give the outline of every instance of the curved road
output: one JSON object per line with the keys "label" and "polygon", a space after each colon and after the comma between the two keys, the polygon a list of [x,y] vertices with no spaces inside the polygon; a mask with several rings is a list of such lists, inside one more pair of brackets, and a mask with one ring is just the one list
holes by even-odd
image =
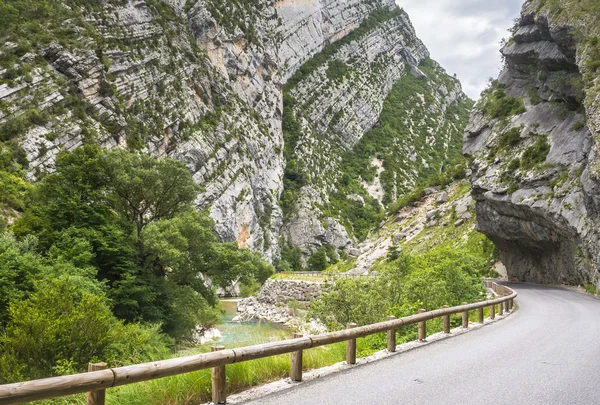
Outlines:
{"label": "curved road", "polygon": [[524,284],[508,284],[518,292],[516,300],[519,309],[506,319],[483,328],[375,362],[342,371],[247,403],[254,405],[291,405],[436,404],[480,405],[485,404],[566,404],[600,404],[600,300],[568,289]]}

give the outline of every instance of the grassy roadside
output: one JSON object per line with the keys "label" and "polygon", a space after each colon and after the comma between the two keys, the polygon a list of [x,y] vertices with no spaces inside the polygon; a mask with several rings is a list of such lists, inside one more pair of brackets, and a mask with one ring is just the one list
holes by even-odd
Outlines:
{"label": "grassy roadside", "polygon": [[[211,401],[211,369],[201,371],[119,387],[108,390],[106,400],[107,405],[195,405]],[[290,368],[290,355],[281,355],[226,366],[228,395],[240,392],[253,387],[288,377]],[[345,360],[345,342],[315,348],[304,351],[303,370],[309,370],[329,366]],[[357,357],[366,357],[386,348],[386,335],[382,333],[357,340]],[[64,405],[85,404],[85,395],[77,395],[34,403],[40,405]],[[397,330],[397,344],[403,344],[417,339],[417,329],[416,324]],[[427,335],[443,331],[443,322],[440,318],[427,322]],[[451,316],[451,327],[458,327],[461,323],[461,315]],[[477,322],[477,311],[472,311],[469,318],[471,322]],[[485,318],[489,317],[489,308],[484,309]],[[196,351],[196,353],[206,351],[207,347]],[[194,354],[188,351],[185,355]]]}

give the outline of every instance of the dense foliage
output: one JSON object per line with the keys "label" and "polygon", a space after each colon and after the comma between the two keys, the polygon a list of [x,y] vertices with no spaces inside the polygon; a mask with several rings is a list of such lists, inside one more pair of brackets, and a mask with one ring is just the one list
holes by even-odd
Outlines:
{"label": "dense foliage", "polygon": [[192,204],[199,189],[183,163],[169,159],[156,160],[149,156],[120,150],[106,151],[94,146],[86,146],[58,155],[55,173],[48,174],[35,184],[29,184],[16,172],[0,171],[0,187],[11,191],[2,201],[3,206],[22,211],[13,225],[0,236],[0,370],[0,382],[83,370],[88,361],[98,359],[114,364],[149,359],[164,354],[170,343],[189,339],[197,325],[211,326],[220,320],[213,286],[225,286],[238,279],[247,286],[262,282],[272,274],[272,267],[263,261],[258,254],[238,248],[236,243],[219,243],[214,230],[214,223],[205,212],[194,211]]}
{"label": "dense foliage", "polygon": [[480,299],[484,291],[480,278],[488,267],[487,260],[462,249],[437,248],[421,255],[411,256],[402,252],[394,251],[390,261],[378,271],[378,278],[340,278],[318,299],[311,303],[308,316],[323,321],[330,330],[343,329],[347,323],[352,322],[363,325],[384,321],[390,315],[401,317],[414,314],[418,308],[435,309],[447,305],[458,305],[463,302]]}

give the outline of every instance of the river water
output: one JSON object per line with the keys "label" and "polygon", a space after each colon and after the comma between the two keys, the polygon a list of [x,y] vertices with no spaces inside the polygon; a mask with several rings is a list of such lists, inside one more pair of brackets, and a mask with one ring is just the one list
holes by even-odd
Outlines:
{"label": "river water", "polygon": [[291,337],[292,331],[283,325],[259,320],[247,322],[231,322],[237,313],[237,300],[231,300],[228,299],[220,301],[225,310],[222,324],[216,326],[223,336],[215,342],[226,347],[231,348],[243,346],[277,341]]}

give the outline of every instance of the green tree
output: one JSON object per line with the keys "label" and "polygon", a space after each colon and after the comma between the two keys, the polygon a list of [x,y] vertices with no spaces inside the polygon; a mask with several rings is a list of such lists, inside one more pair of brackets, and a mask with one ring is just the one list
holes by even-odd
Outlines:
{"label": "green tree", "polygon": [[[87,145],[70,152],[60,152],[56,162],[56,172],[45,176],[31,192],[31,204],[13,227],[15,233],[22,238],[30,234],[36,235],[48,269],[43,272],[55,278],[68,277],[82,290],[98,295],[104,293],[110,298],[113,313],[119,318],[128,322],[140,322],[160,324],[165,332],[178,340],[188,339],[197,325],[210,326],[219,320],[215,293],[209,285],[224,286],[236,280],[248,284],[261,283],[272,274],[272,268],[255,253],[238,248],[235,243],[219,243],[213,222],[205,212],[195,212],[192,204],[200,188],[195,184],[189,171],[183,163],[168,159],[157,160],[145,155],[119,150],[105,151],[96,146]],[[7,288],[15,293],[32,290],[27,285]]]}
{"label": "green tree", "polygon": [[304,267],[302,261],[302,250],[298,247],[292,247],[289,243],[284,243],[282,247],[281,258],[280,262],[278,264],[278,269],[281,271],[303,271]]}
{"label": "green tree", "polygon": [[[167,340],[159,334],[156,327],[143,327],[135,324],[125,325],[113,316],[107,303],[106,297],[80,290],[67,279],[58,280],[46,278],[41,281],[35,292],[27,300],[12,300],[9,310],[10,319],[0,338],[0,382],[6,383],[27,379],[34,379],[63,374],[85,371],[88,362],[101,360],[116,365],[142,360],[149,361],[168,354]],[[126,357],[135,352],[133,359]]]}
{"label": "green tree", "polygon": [[102,165],[106,174],[109,193],[107,200],[111,207],[129,221],[135,224],[139,235],[146,225],[156,220],[172,218],[187,209],[195,199],[201,188],[195,184],[189,171],[183,162],[171,159],[165,159],[157,160],[150,156],[140,153],[132,153],[119,149],[103,154]]}
{"label": "green tree", "polygon": [[11,300],[13,301],[23,299],[33,290],[35,280],[45,266],[45,264],[41,257],[35,251],[37,243],[36,237],[29,236],[18,242],[12,233],[2,233],[0,236],[0,328],[5,325],[8,319],[8,307]]}
{"label": "green tree", "polygon": [[326,269],[329,265],[327,257],[327,250],[323,247],[321,247],[311,255],[308,260],[308,266],[311,271],[322,271]]}
{"label": "green tree", "polygon": [[207,326],[213,325],[219,319],[214,308],[217,300],[213,290],[207,287],[206,280],[210,280],[212,285],[225,287],[236,281],[248,284],[255,282],[263,283],[273,272],[272,266],[268,264],[256,253],[246,249],[240,249],[236,243],[219,243],[215,233],[213,220],[204,212],[189,211],[171,219],[159,220],[147,226],[141,234],[145,271],[161,281],[160,296],[155,299],[164,300],[166,306],[172,301],[179,303],[169,306],[162,321],[167,332],[179,339],[187,338],[193,327],[200,324]]}

